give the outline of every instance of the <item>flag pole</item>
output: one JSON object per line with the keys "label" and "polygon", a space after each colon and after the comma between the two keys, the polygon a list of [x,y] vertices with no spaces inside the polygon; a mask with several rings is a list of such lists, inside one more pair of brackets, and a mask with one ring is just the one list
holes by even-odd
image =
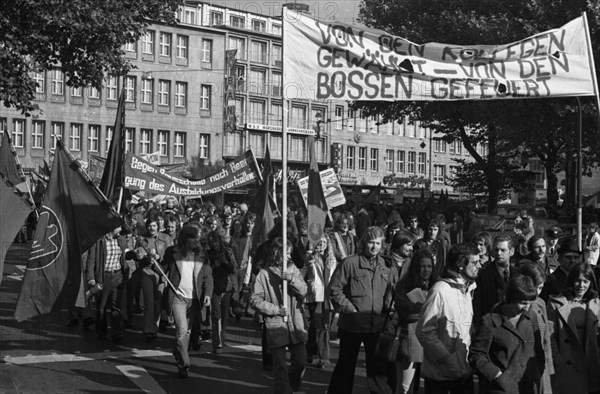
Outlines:
{"label": "flag pole", "polygon": [[595,70],[596,70],[592,47],[591,43],[591,39],[589,29],[587,18],[587,13],[583,10],[582,15],[585,35],[588,54],[588,58],[593,85],[598,113],[599,121],[600,123],[600,97],[598,89],[598,83]]}
{"label": "flag pole", "polygon": [[[285,57],[285,41],[286,37],[285,32],[285,21],[287,8],[285,4],[282,7],[282,19],[283,23],[282,34],[282,83],[283,87],[282,94],[282,180],[282,207],[281,211],[282,217],[282,234],[283,248],[282,273],[287,272],[287,179],[287,168],[288,156],[287,141],[288,103],[286,98],[285,77],[285,70],[286,66]],[[283,304],[284,308],[288,308],[288,285],[287,280],[283,280]],[[287,322],[287,316],[284,316],[284,322]]]}

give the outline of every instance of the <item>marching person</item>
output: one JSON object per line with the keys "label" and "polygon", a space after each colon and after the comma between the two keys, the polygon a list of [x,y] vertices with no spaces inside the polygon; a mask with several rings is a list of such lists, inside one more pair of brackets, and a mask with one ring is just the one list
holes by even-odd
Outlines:
{"label": "marching person", "polygon": [[448,253],[444,272],[440,280],[435,283],[431,289],[421,311],[416,329],[417,336],[423,348],[423,360],[421,372],[425,379],[425,394],[449,393],[453,394],[474,393],[472,371],[467,360],[468,349],[471,343],[471,324],[473,319],[472,296],[475,285],[475,280],[481,267],[479,252],[476,246],[470,243],[465,243],[452,246]]}
{"label": "marching person", "polygon": [[589,264],[593,266],[597,265],[600,254],[600,235],[598,232],[598,223],[592,223],[588,226],[587,233],[585,238],[584,247],[584,261]]}
{"label": "marching person", "polygon": [[200,305],[210,306],[213,288],[212,268],[204,262],[205,258],[199,242],[199,231],[197,227],[187,225],[182,228],[177,239],[177,245],[166,250],[164,258],[164,264],[167,270],[169,279],[178,292],[175,292],[171,287],[167,287],[166,302],[166,308],[169,315],[173,315],[176,328],[176,345],[174,353],[178,368],[179,377],[187,377],[190,364],[188,349],[190,338],[191,325],[200,311]]}
{"label": "marching person", "polygon": [[[265,266],[261,269],[256,278],[251,299],[252,307],[263,316],[265,326],[267,343],[273,359],[274,393],[279,394],[288,394],[299,390],[306,365],[306,348],[307,334],[301,309],[301,300],[306,294],[307,287],[300,272],[291,259],[291,243],[286,244],[285,251],[287,258],[287,268],[283,270],[283,255],[284,247],[282,238],[278,237],[271,242],[270,252]],[[288,307],[284,307],[283,292],[283,280],[288,281]],[[290,351],[290,358],[291,364],[288,369],[286,357],[286,346]],[[287,321],[283,318],[287,316]]]}
{"label": "marching person", "polygon": [[125,276],[124,269],[125,265],[126,241],[124,237],[120,236],[121,227],[119,226],[96,242],[89,250],[87,261],[87,282],[90,287],[100,284],[102,288],[101,293],[97,296],[97,303],[96,332],[99,338],[104,339],[108,332],[107,315],[111,315],[111,327],[112,337],[115,342],[120,342],[125,338],[124,317],[123,307],[125,303]]}
{"label": "marching person", "polygon": [[374,357],[379,334],[383,329],[385,319],[395,285],[398,281],[398,271],[388,263],[379,255],[384,241],[384,232],[380,227],[372,226],[367,229],[359,247],[359,254],[348,257],[337,267],[329,284],[328,290],[334,308],[339,311],[338,334],[340,340],[339,357],[329,383],[328,394],[351,394],[353,390],[356,363],[361,345],[364,343],[367,368],[367,379],[369,390],[373,393],[392,393],[388,380],[388,365]]}
{"label": "marching person", "polygon": [[333,252],[339,264],[345,258],[356,253],[356,236],[350,231],[351,227],[351,220],[347,214],[343,213],[336,218],[334,231],[331,235]]}

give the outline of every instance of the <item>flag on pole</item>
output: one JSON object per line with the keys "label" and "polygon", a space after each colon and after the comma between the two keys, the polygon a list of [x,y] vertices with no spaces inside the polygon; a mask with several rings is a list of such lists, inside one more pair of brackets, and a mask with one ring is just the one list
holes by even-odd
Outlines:
{"label": "flag on pole", "polygon": [[269,233],[275,224],[275,204],[272,196],[270,192],[272,188],[273,178],[273,172],[270,157],[270,151],[267,143],[262,174],[263,181],[260,186],[254,202],[251,207],[250,210],[257,215],[256,222],[253,233],[253,244],[257,246],[266,241]]}
{"label": "flag on pole", "polygon": [[7,131],[3,132],[2,144],[0,148],[0,175],[4,176],[11,186],[15,186],[26,181],[20,165],[17,160],[16,153],[12,145],[12,142]]}
{"label": "flag on pole", "polygon": [[100,189],[107,199],[114,200],[118,198],[118,191],[123,185],[123,169],[125,146],[124,148],[125,112],[125,91],[123,90],[120,95],[115,123],[111,140],[110,146],[100,184]]}
{"label": "flag on pole", "polygon": [[382,183],[380,182],[365,198],[363,202],[364,203],[375,203],[380,202],[380,195],[382,188]]}
{"label": "flag on pole", "polygon": [[74,306],[83,289],[82,280],[81,254],[93,245],[100,237],[121,225],[121,221],[106,199],[81,170],[77,161],[73,159],[63,146],[62,141],[58,140],[49,183],[46,192],[28,262],[16,306],[15,317],[18,322],[37,315],[44,314]]}
{"label": "flag on pole", "polygon": [[308,140],[310,156],[310,165],[308,179],[307,209],[308,213],[307,217],[308,221],[308,231],[309,239],[316,244],[320,241],[324,233],[328,209],[324,194],[319,170],[316,158],[315,145],[315,140],[314,136],[309,136]]}
{"label": "flag on pole", "polygon": [[0,281],[1,283],[5,256],[16,235],[21,229],[27,217],[32,210],[20,197],[16,195],[10,187],[6,184],[4,180],[0,180],[0,223],[3,223],[0,227]]}

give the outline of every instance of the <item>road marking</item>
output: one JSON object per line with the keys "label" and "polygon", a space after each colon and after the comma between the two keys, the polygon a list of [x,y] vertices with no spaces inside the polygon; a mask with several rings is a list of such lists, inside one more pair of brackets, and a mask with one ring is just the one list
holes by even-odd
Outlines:
{"label": "road marking", "polygon": [[165,394],[167,393],[163,389],[152,377],[143,367],[135,365],[117,365],[116,368],[139,387],[143,391],[147,393]]}
{"label": "road marking", "polygon": [[254,345],[250,344],[245,344],[247,345],[228,345],[229,347],[250,352],[259,352],[262,350],[261,346]]}
{"label": "road marking", "polygon": [[172,353],[159,350],[143,350],[133,349],[126,351],[91,353],[85,355],[67,354],[34,355],[20,356],[19,357],[5,356],[2,360],[4,363],[18,365],[60,362],[90,361],[120,358],[143,358],[168,356],[172,357]]}

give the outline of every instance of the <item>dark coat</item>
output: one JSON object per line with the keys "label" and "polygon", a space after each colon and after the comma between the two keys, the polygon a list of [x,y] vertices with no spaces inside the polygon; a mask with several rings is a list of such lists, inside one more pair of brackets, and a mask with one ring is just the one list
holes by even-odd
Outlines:
{"label": "dark coat", "polygon": [[238,270],[233,251],[230,247],[226,246],[221,251],[209,250],[207,252],[207,261],[212,269],[212,272],[214,284],[214,294],[222,294],[238,290],[237,274]]}
{"label": "dark coat", "polygon": [[567,279],[568,275],[562,268],[558,268],[549,276],[547,278],[540,296],[547,303],[551,297],[557,296],[567,287],[568,283]]}
{"label": "dark coat", "polygon": [[[510,323],[508,318],[502,312],[502,303],[483,317],[472,340],[469,353],[469,361],[474,370],[480,377],[480,381],[483,386],[482,393],[515,393],[526,394],[539,393],[541,377],[545,362],[541,339],[536,316],[529,311],[523,313],[517,327]],[[503,372],[499,378],[494,379],[498,372]]]}
{"label": "dark coat", "polygon": [[571,393],[575,394],[596,392],[600,390],[600,355],[597,337],[600,314],[600,301],[597,297],[587,302],[586,315],[586,338],[579,338],[575,324],[571,315],[571,308],[567,299],[563,296],[550,297],[548,305],[548,318],[553,324],[553,332],[551,338],[551,342],[556,373],[553,377],[553,393]]}
{"label": "dark coat", "polygon": [[[502,297],[506,288],[506,284],[505,280],[498,271],[496,263],[492,261],[485,265],[480,271],[476,281],[477,285],[473,297],[473,321],[476,325],[480,322],[483,316],[491,311],[494,306],[502,300]],[[513,272],[512,266],[509,272]]]}
{"label": "dark coat", "polygon": [[[86,276],[87,282],[94,280],[98,283],[104,283],[104,269],[106,261],[106,241],[105,237],[103,237],[95,243],[88,252],[88,258],[86,264]],[[120,259],[121,267],[125,269],[125,253],[127,246],[126,239],[121,236],[117,236],[117,242],[122,252]]]}

